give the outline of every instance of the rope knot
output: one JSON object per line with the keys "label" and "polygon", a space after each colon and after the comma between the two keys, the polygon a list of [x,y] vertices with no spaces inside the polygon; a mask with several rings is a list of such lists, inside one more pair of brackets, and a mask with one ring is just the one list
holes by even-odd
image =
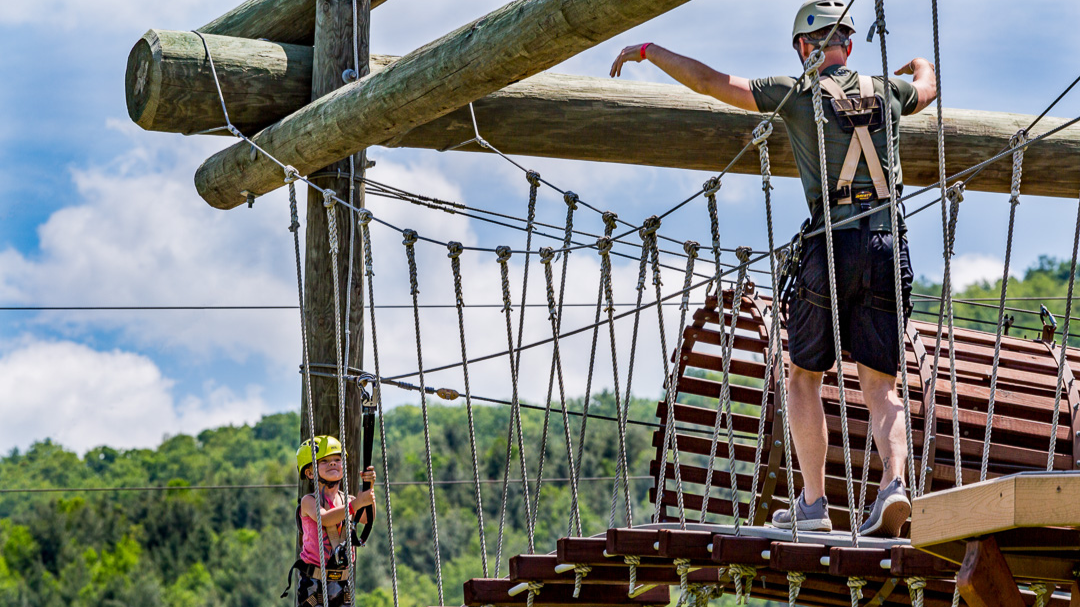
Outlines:
{"label": "rope knot", "polygon": [[959,203],[964,200],[965,186],[964,182],[958,182],[946,189],[946,198],[952,203]]}
{"label": "rope knot", "polygon": [[699,256],[700,245],[697,241],[689,240],[684,243],[683,247],[684,251],[689,257],[693,259]]}
{"label": "rope knot", "polygon": [[452,241],[447,243],[448,257],[452,259],[456,259],[460,257],[464,249],[462,243],[456,241]]}
{"label": "rope knot", "polygon": [[745,264],[749,263],[752,251],[751,247],[741,246],[736,248],[736,252],[735,253],[737,258],[741,264]]}
{"label": "rope knot", "polygon": [[771,122],[767,120],[763,120],[754,130],[752,134],[752,144],[759,147],[767,144],[767,140],[772,133],[774,128]]}
{"label": "rope knot", "polygon": [[657,216],[653,215],[645,220],[640,231],[640,235],[643,240],[657,232],[661,225],[661,219]]}
{"label": "rope knot", "polygon": [[300,177],[298,170],[291,166],[292,165],[287,165],[284,169],[284,183],[290,184],[298,180]]}
{"label": "rope knot", "polygon": [[555,256],[555,251],[550,247],[544,247],[539,250],[540,259],[543,264],[547,265],[551,263]]}
{"label": "rope knot", "polygon": [[531,170],[526,172],[526,178],[529,184],[534,187],[539,187],[541,177],[539,173]]}
{"label": "rope knot", "polygon": [[575,576],[573,598],[579,598],[580,591],[583,579],[587,575],[592,571],[592,567],[586,564],[574,564],[574,572]]}
{"label": "rope knot", "polygon": [[795,601],[800,593],[802,584],[806,582],[806,575],[801,572],[787,572],[787,579],[789,583],[789,606],[794,607]]}
{"label": "rope knot", "polygon": [[598,251],[601,256],[608,256],[613,246],[613,241],[611,237],[606,236],[597,239],[596,244]]}
{"label": "rope knot", "polygon": [[617,227],[617,223],[618,217],[616,213],[609,211],[607,211],[602,214],[602,219],[605,225],[607,237],[611,235]]}
{"label": "rope knot", "polygon": [[418,239],[418,235],[416,231],[411,229],[406,229],[402,231],[403,237],[404,237],[402,242],[405,246],[410,248],[414,246]]}
{"label": "rope knot", "polygon": [[817,71],[823,64],[825,60],[825,55],[821,49],[814,49],[807,58],[804,64],[804,71]]}
{"label": "rope knot", "polygon": [[1042,582],[1036,582],[1029,585],[1029,589],[1034,593],[1036,598],[1035,607],[1046,607],[1051,590],[1051,586]]}
{"label": "rope knot", "polygon": [[576,210],[580,199],[577,194],[571,191],[564,192],[564,200],[570,209],[571,210]]}
{"label": "rope knot", "polygon": [[721,178],[717,177],[712,177],[703,184],[704,193],[706,197],[714,197],[722,186]]}
{"label": "rope knot", "polygon": [[510,247],[505,245],[500,246],[496,247],[495,252],[497,256],[497,261],[501,264],[505,264],[510,258],[512,254],[512,251]]}
{"label": "rope knot", "polygon": [[336,203],[336,192],[331,189],[326,189],[322,191],[323,197],[323,201],[324,207],[328,209],[332,209]]}
{"label": "rope knot", "polygon": [[859,577],[849,577],[847,583],[847,585],[851,592],[852,603],[853,607],[857,607],[858,603],[863,597],[862,588],[868,583],[867,580]]}
{"label": "rope knot", "polygon": [[373,215],[370,210],[366,209],[360,209],[357,213],[357,221],[360,226],[365,227],[369,225],[373,219]]}

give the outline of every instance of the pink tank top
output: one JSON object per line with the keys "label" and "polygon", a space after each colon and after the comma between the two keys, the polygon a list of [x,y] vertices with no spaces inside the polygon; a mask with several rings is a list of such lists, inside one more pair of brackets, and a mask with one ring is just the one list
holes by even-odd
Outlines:
{"label": "pink tank top", "polygon": [[[303,538],[300,559],[309,564],[319,566],[320,562],[318,547],[318,536],[317,521],[301,513],[300,519]],[[328,560],[333,550],[333,545],[326,528],[323,532],[323,550],[324,558]],[[332,497],[324,495],[325,508],[334,508]],[[342,533],[346,528],[344,520],[335,527],[335,533]],[[353,509],[350,504],[350,517],[353,513]]]}

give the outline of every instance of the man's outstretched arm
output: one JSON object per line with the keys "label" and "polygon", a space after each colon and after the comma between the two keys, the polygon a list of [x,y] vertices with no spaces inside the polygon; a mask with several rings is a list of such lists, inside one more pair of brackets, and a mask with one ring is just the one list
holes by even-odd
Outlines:
{"label": "man's outstretched arm", "polygon": [[634,45],[624,48],[613,63],[610,73],[611,77],[620,77],[623,64],[629,61],[639,62],[646,58],[677,81],[698,93],[710,96],[730,105],[749,111],[759,111],[748,79],[721,73],[696,60],[675,53],[655,44],[650,43],[646,45]]}
{"label": "man's outstretched arm", "polygon": [[918,93],[918,99],[916,108],[913,113],[919,113],[937,98],[937,83],[934,65],[924,58],[919,57],[914,59],[894,73],[898,75],[914,75],[912,84]]}

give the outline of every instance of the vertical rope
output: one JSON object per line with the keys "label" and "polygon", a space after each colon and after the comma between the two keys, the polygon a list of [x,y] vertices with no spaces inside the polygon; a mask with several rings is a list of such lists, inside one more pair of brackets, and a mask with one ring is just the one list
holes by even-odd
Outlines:
{"label": "vertical rope", "polygon": [[[927,410],[924,415],[924,425],[933,424],[929,427],[924,427],[923,462],[921,480],[916,487],[916,496],[921,495],[926,492],[928,477],[933,474],[934,454],[930,452],[930,439],[937,424],[936,407],[936,385],[938,374],[941,349],[943,321],[947,305],[949,314],[949,329],[950,337],[953,329],[951,314],[951,255],[950,234],[947,226],[949,215],[946,203],[948,199],[946,177],[943,113],[943,104],[941,90],[941,68],[938,8],[937,0],[932,0],[932,14],[935,76],[937,89],[936,102],[938,169],[941,202],[944,264],[942,288],[942,304],[939,313],[934,361],[931,370],[931,382],[924,389],[930,391]],[[956,385],[955,372],[950,377],[951,392],[955,399]],[[955,357],[951,357],[951,362],[955,363]]]}
{"label": "vertical rope", "polygon": [[1050,596],[1052,593],[1052,586],[1043,582],[1037,582],[1029,585],[1029,590],[1035,594],[1035,602],[1034,607],[1046,607],[1048,604]]}
{"label": "vertical rope", "polygon": [[[495,574],[498,578],[501,565],[511,462],[515,429],[519,455],[525,512],[530,512],[530,499],[527,481],[528,477],[520,417],[520,406],[518,390],[518,366],[514,352],[514,342],[511,298],[509,288],[508,262],[511,256],[510,247],[501,246],[496,249],[500,269],[503,300],[503,309],[506,321],[512,387],[511,414],[508,433],[506,460],[498,532]],[[526,515],[526,529],[528,540],[528,548],[530,555],[535,549],[535,540],[530,518]]]}
{"label": "vertical rope", "polygon": [[[731,322],[722,345],[722,371],[721,390],[716,412],[705,485],[702,497],[702,508],[700,522],[705,521],[712,484],[712,478],[716,453],[723,417],[727,416],[726,433],[728,452],[728,465],[731,487],[731,499],[736,537],[741,534],[741,519],[735,467],[732,407],[730,399],[730,367],[737,323],[742,309],[742,303],[747,277],[747,266],[750,256],[750,249],[746,247],[738,247],[736,254],[740,262],[736,287],[733,293]],[[722,291],[718,291],[718,298],[723,299]],[[722,313],[723,308],[722,303],[720,307]]]}
{"label": "vertical rope", "polygon": [[[289,188],[291,222],[289,228],[293,235],[297,274],[298,291],[301,326],[304,384],[304,391],[307,399],[310,442],[312,465],[315,472],[315,485],[319,489],[318,478],[312,389],[311,385],[309,347],[305,301],[303,288],[302,261],[299,243],[299,224],[295,181],[300,178],[296,168],[289,166],[285,170],[285,181]],[[322,548],[324,544],[324,532],[322,522],[322,491],[316,490],[317,499],[316,516],[317,540],[320,547],[319,558],[323,596],[323,607],[329,607],[327,594],[325,590],[327,586],[325,560],[325,552]]]}
{"label": "vertical rope", "polygon": [[[660,350],[665,380],[665,395],[667,415],[667,424],[664,450],[671,448],[673,458],[679,516],[680,529],[686,529],[685,505],[681,473],[680,456],[675,428],[674,406],[676,393],[677,376],[672,372],[668,357],[668,351],[662,305],[662,284],[656,233],[662,221],[655,215],[645,220],[641,233],[643,244],[643,252],[651,252],[651,265],[656,297],[656,304],[660,341]],[[657,519],[661,508],[662,491],[658,490],[654,514]],[[677,341],[676,352],[681,341],[681,332]],[[666,456],[662,466],[666,464]]]}
{"label": "vertical rope", "polygon": [[[584,450],[586,437],[586,428],[591,398],[591,394],[600,325],[599,324],[603,305],[604,291],[604,274],[601,268],[593,327],[588,370],[579,433],[577,459],[578,465],[577,472],[579,479],[585,456]],[[606,227],[605,234],[609,238],[616,224],[616,214],[606,211],[603,215]],[[567,535],[572,535],[572,528]],[[615,413],[618,415],[618,408]],[[618,479],[616,474],[616,484]]]}
{"label": "vertical rope", "polygon": [[[570,431],[565,394],[565,389],[559,337],[560,313],[555,302],[551,264],[555,254],[551,247],[545,247],[540,250],[541,261],[544,266],[545,279],[547,290],[547,302],[553,337],[553,361],[558,382],[559,394],[563,420],[564,438],[566,442],[571,493],[571,502],[570,525],[572,531],[576,530],[578,537],[582,533],[581,528],[578,496],[577,471]],[[539,508],[539,494],[540,478],[537,480],[538,493],[534,505],[534,521]]]}
{"label": "vertical rope", "polygon": [[[1080,245],[1080,206],[1078,206],[1078,213],[1074,231],[1074,241],[1070,268],[1069,283],[1066,301],[1065,317],[1063,329],[1060,356],[1058,364],[1057,380],[1055,386],[1055,400],[1050,439],[1050,444],[1047,463],[1047,471],[1052,471],[1055,455],[1060,412],[1061,397],[1063,388],[1064,369],[1067,359],[1067,349],[1076,270],[1077,265],[1078,245]],[[1075,416],[1075,411],[1070,413]]]}
{"label": "vertical rope", "polygon": [[463,293],[460,266],[460,256],[463,251],[463,245],[459,242],[451,242],[447,245],[454,283],[454,288],[461,348],[464,389],[468,422],[474,481],[474,488],[482,569],[484,577],[488,577],[487,553],[478,459],[474,418],[472,405],[464,320],[464,310]]}
{"label": "vertical rope", "polygon": [[[1002,284],[1000,292],[998,321],[991,376],[990,391],[987,412],[987,421],[984,437],[983,451],[980,469],[980,481],[984,481],[987,474],[995,404],[1001,345],[1005,315],[1005,305],[1007,294],[1016,209],[1019,203],[1020,190],[1024,152],[1024,148],[1019,148],[1013,152],[1013,170],[1010,201],[1010,212]],[[1021,130],[1011,138],[1009,146],[1014,148],[1026,142],[1026,132]]]}
{"label": "vertical rope", "polygon": [[[897,317],[897,328],[900,368],[901,393],[905,418],[906,445],[908,453],[907,464],[908,485],[914,485],[916,480],[914,464],[914,452],[908,371],[906,356],[905,321],[902,306],[902,297],[900,253],[901,249],[899,226],[898,208],[900,203],[896,194],[895,149],[893,137],[894,130],[891,101],[892,95],[889,75],[886,42],[887,29],[884,8],[884,0],[876,0],[877,31],[879,39],[882,59],[885,109],[885,130],[887,142],[888,176],[890,203],[890,225],[893,249],[893,264],[894,294]],[[866,459],[869,462],[868,448]],[[865,481],[862,490],[865,492]],[[870,432],[868,429],[868,445]]]}
{"label": "vertical rope", "polygon": [[[824,142],[824,125],[827,121],[823,113],[820,80],[820,67],[824,60],[824,55],[819,49],[812,52],[806,62],[806,66],[812,77],[812,99],[817,127],[820,176],[822,192],[823,215],[825,220],[826,252],[828,267],[830,294],[830,303],[840,409],[846,484],[850,521],[857,521],[854,499],[846,398],[843,376],[841,341],[840,335],[833,239],[826,152]],[[853,524],[851,530],[853,547],[858,547],[858,527]],[[791,495],[793,511],[795,496]]]}
{"label": "vertical rope", "polygon": [[[764,426],[770,377],[773,367],[776,366],[777,374],[775,395],[778,400],[777,414],[780,416],[787,469],[788,496],[794,496],[794,485],[790,430],[787,418],[786,374],[782,354],[782,344],[780,340],[779,295],[778,277],[775,255],[769,255],[770,275],[774,297],[771,313],[771,323],[761,408],[759,412],[758,440],[755,452],[750,508],[748,521],[752,521],[757,507],[757,491]],[[775,247],[771,195],[771,165],[768,148],[768,139],[774,130],[771,122],[763,121],[754,129],[752,144],[758,147],[766,212],[769,250],[776,251]],[[798,530],[796,524],[792,529],[794,541],[798,542]],[[762,503],[761,508],[767,508],[768,504]],[[792,521],[795,514],[792,508]],[[793,508],[794,497],[791,502]]]}
{"label": "vertical rope", "polygon": [[[540,494],[542,487],[547,445],[552,399],[557,369],[557,365],[561,365],[557,355],[557,349],[554,349],[549,377],[544,418],[542,428],[539,459],[536,477],[535,497],[531,519],[531,524],[535,527],[539,512]],[[555,325],[553,330],[558,333],[561,328],[561,314],[567,274],[568,259],[572,242],[573,224],[573,214],[577,207],[579,198],[572,192],[566,192],[563,199],[567,205],[567,215],[564,229],[562,274],[558,302],[552,311],[555,316]],[[563,405],[562,410],[564,426],[568,426],[568,416]],[[569,442],[569,433],[567,433],[568,458],[572,459],[572,447]],[[574,515],[571,514],[571,525],[573,525]],[[549,284],[547,289],[551,290],[553,286]],[[564,401],[566,395],[561,395]],[[573,487],[572,492],[576,493]]]}
{"label": "vertical rope", "polygon": [[373,218],[371,212],[365,209],[358,212],[357,216],[361,231],[366,280],[368,289],[368,299],[371,336],[375,380],[372,385],[372,392],[378,411],[380,446],[383,468],[385,502],[393,599],[395,607],[399,607],[399,592],[397,574],[396,549],[394,538],[391,490],[386,443],[385,438],[386,434],[381,389],[381,373],[375,312],[373,259],[369,225]]}
{"label": "vertical rope", "polygon": [[859,607],[859,602],[863,597],[863,587],[868,583],[867,580],[859,577],[850,577],[847,581],[847,586],[849,587],[852,607]]}
{"label": "vertical rope", "polygon": [[[335,191],[327,189],[323,191],[323,203],[326,211],[328,224],[328,234],[334,295],[333,299],[335,324],[335,355],[337,370],[339,429],[340,443],[346,446],[345,417],[345,406],[346,388],[345,377],[347,366],[345,359],[348,346],[342,335],[342,314],[340,302],[339,254],[339,233],[336,214]],[[342,484],[345,495],[346,512],[351,515],[348,506],[349,487],[348,478],[347,449],[343,448],[341,455],[343,477]],[[355,561],[352,543],[352,533],[345,532],[346,552],[348,557],[350,573],[355,572]],[[354,575],[350,574],[346,584],[350,597],[354,594]]]}
{"label": "vertical rope", "polygon": [[712,177],[703,186],[707,200],[707,208],[710,220],[710,230],[712,250],[714,256],[715,272],[715,277],[710,289],[714,288],[719,298],[722,290],[721,285],[721,279],[723,272],[720,262],[721,256],[718,214],[716,196],[723,183],[718,177]]}
{"label": "vertical rope", "polygon": [[415,244],[419,236],[412,230],[403,230],[403,243],[406,248],[409,270],[410,289],[412,298],[418,365],[418,380],[425,439],[425,455],[427,470],[431,526],[433,534],[436,577],[439,605],[444,604],[444,596],[441,566],[441,555],[436,506],[430,435],[430,428],[423,367],[418,296],[419,295],[417,268],[415,257]]}
{"label": "vertical rope", "polygon": [[925,578],[919,577],[908,577],[906,581],[908,588],[912,606],[915,607],[924,607],[924,590],[926,586],[926,582]]}

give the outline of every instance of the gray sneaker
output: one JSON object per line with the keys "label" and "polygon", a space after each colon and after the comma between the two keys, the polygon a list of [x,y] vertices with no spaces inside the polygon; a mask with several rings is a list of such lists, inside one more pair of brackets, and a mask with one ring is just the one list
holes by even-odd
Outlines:
{"label": "gray sneaker", "polygon": [[896,478],[886,486],[880,489],[868,515],[859,530],[860,535],[898,538],[903,525],[911,514],[911,505],[906,494],[906,488],[900,478]]}
{"label": "gray sneaker", "polygon": [[[795,503],[795,513],[799,531],[813,531],[832,532],[832,525],[828,513],[828,502],[824,496],[810,505],[806,503],[802,493]],[[777,528],[788,530],[792,529],[792,514],[790,509],[775,511],[772,518],[772,525]]]}

